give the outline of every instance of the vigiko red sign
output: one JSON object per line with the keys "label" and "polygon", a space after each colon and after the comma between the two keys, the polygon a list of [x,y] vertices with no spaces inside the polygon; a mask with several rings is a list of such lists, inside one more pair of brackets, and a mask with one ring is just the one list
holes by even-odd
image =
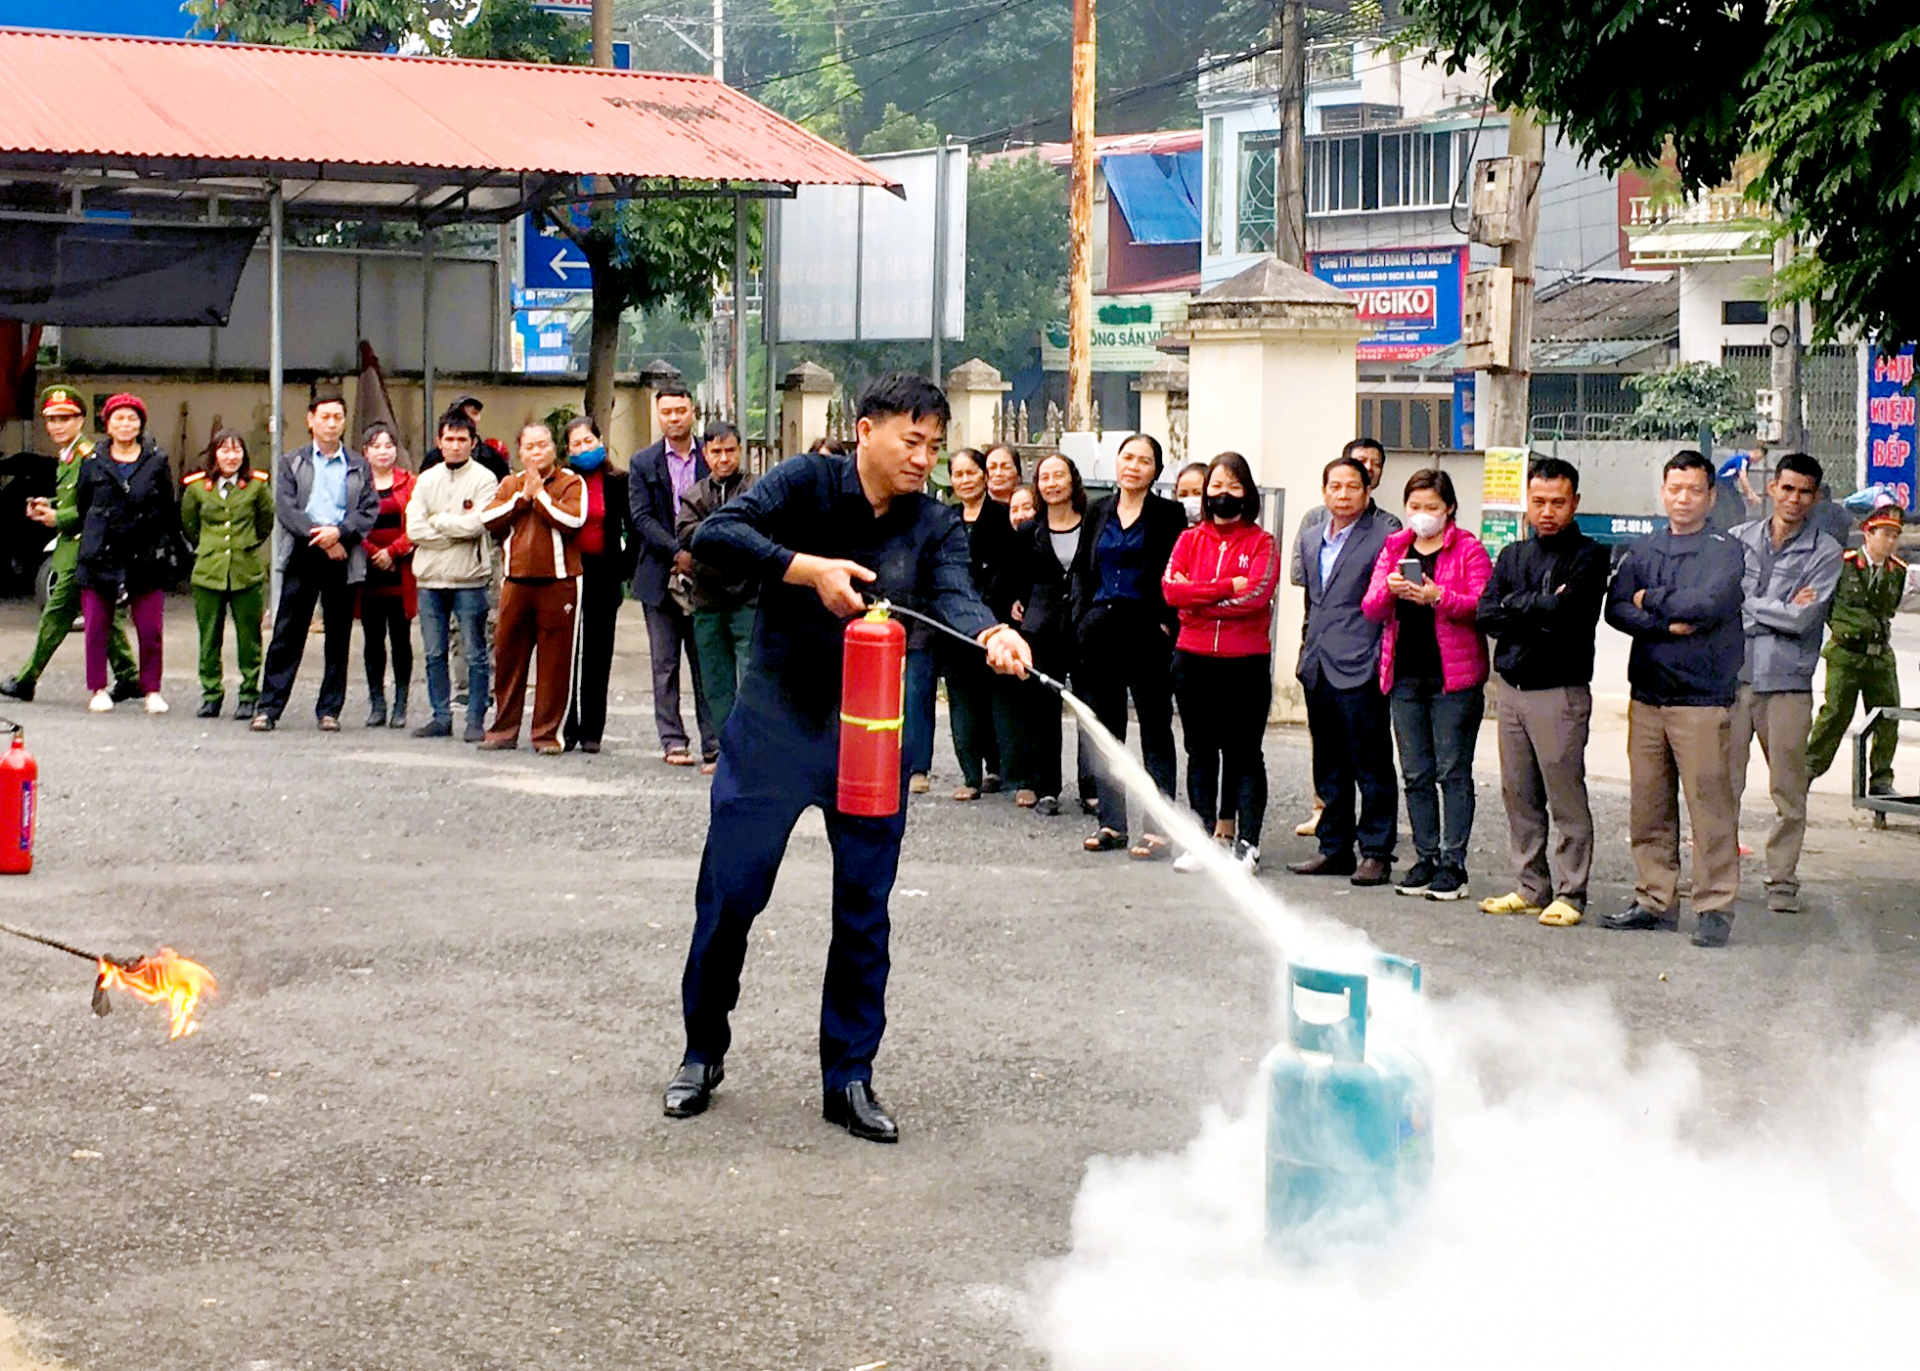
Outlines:
{"label": "vigiko red sign", "polygon": [[1417,361],[1461,340],[1461,308],[1468,256],[1465,246],[1325,251],[1309,255],[1311,274],[1349,293],[1356,302],[1359,322],[1375,331],[1355,349],[1358,361]]}

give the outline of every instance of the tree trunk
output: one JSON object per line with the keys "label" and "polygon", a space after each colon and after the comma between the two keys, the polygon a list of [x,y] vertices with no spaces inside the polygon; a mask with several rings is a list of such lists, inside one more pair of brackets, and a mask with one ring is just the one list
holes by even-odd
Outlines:
{"label": "tree trunk", "polygon": [[592,317],[585,399],[586,412],[598,423],[603,434],[610,433],[614,407],[618,341],[622,309],[620,295],[615,285],[610,252],[590,238],[583,248],[593,272]]}

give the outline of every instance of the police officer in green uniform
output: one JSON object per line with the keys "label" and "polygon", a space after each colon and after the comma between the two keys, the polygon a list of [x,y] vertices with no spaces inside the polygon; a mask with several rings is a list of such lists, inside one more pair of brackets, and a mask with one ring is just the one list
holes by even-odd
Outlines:
{"label": "police officer in green uniform", "polygon": [[205,468],[184,478],[181,505],[182,524],[195,552],[191,583],[200,642],[199,663],[202,702],[196,717],[218,718],[224,699],[223,641],[226,618],[232,617],[240,678],[234,718],[250,721],[257,705],[262,657],[262,631],[269,575],[268,567],[275,511],[268,473],[252,467],[244,438],[234,429],[222,429],[213,436]]}
{"label": "police officer in green uniform", "polygon": [[[0,694],[27,702],[33,700],[38,679],[72,628],[79,611],[80,589],[74,573],[79,553],[80,516],[74,498],[81,462],[93,453],[93,444],[83,436],[86,410],[79,391],[67,385],[51,385],[41,393],[40,404],[44,428],[57,449],[55,494],[51,500],[39,496],[27,502],[27,517],[56,531],[49,596],[40,623],[36,644],[26,665],[13,677],[0,681]],[[138,675],[126,634],[125,608],[117,610],[107,650],[113,678],[112,698],[117,701],[139,698]]]}
{"label": "police officer in green uniform", "polygon": [[[1905,588],[1908,565],[1893,553],[1903,527],[1900,510],[1883,506],[1863,522],[1864,548],[1843,553],[1844,566],[1833,598],[1826,649],[1826,697],[1812,727],[1808,751],[1809,775],[1817,777],[1830,767],[1860,701],[1869,709],[1899,706],[1899,686],[1890,635],[1892,622]],[[1868,794],[1894,795],[1894,766],[1898,722],[1885,718],[1875,725],[1871,743]]]}

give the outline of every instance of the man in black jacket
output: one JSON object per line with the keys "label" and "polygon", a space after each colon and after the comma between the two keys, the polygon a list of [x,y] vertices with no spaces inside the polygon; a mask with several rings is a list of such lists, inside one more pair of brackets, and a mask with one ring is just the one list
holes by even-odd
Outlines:
{"label": "man in black jacket", "polygon": [[[1484,913],[1535,917],[1548,926],[1569,927],[1583,919],[1594,840],[1584,763],[1590,724],[1597,624],[1608,584],[1608,552],[1577,528],[1578,471],[1568,462],[1548,457],[1532,464],[1527,481],[1528,520],[1535,536],[1504,548],[1476,611],[1479,628],[1497,640],[1495,666],[1503,685],[1496,693],[1502,788],[1518,882],[1515,892],[1480,902]],[[1549,824],[1556,835],[1549,859]]]}
{"label": "man in black jacket", "polygon": [[684,654],[695,690],[695,713],[705,762],[715,761],[719,745],[702,692],[700,666],[690,617],[668,592],[672,575],[691,575],[694,560],[679,544],[675,529],[680,500],[696,481],[710,474],[694,430],[695,414],[690,394],[682,384],[660,386],[654,402],[663,439],[633,455],[629,470],[629,491],[633,526],[637,541],[633,593],[643,606],[648,631],[657,732],[667,765],[695,766],[680,708],[680,661]]}
{"label": "man in black jacket", "polygon": [[1680,859],[1677,787],[1684,785],[1693,842],[1692,902],[1698,918],[1694,945],[1716,947],[1728,942],[1739,879],[1737,817],[1729,761],[1732,710],[1746,648],[1742,612],[1745,559],[1739,543],[1707,529],[1714,498],[1712,467],[1700,453],[1686,449],[1667,461],[1661,495],[1671,526],[1635,542],[1613,578],[1605,610],[1608,623],[1632,637],[1628,742],[1631,786],[1630,827],[1636,871],[1635,901],[1621,914],[1602,916],[1602,925],[1616,929],[1674,928]]}

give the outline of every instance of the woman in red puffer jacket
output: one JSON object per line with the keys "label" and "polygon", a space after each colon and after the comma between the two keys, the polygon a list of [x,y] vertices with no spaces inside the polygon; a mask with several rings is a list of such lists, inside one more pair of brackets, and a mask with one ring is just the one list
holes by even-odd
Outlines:
{"label": "woman in red puffer jacket", "polygon": [[[1219,795],[1233,796],[1237,826],[1233,855],[1250,872],[1257,870],[1261,829],[1268,796],[1263,744],[1272,695],[1271,646],[1272,601],[1281,567],[1273,537],[1260,527],[1260,496],[1245,458],[1229,451],[1208,466],[1202,522],[1180,535],[1162,582],[1167,602],[1177,610],[1180,622],[1173,672],[1185,743],[1189,802],[1207,829],[1217,829]],[[1184,852],[1174,865],[1178,872],[1198,871],[1199,856]]]}

